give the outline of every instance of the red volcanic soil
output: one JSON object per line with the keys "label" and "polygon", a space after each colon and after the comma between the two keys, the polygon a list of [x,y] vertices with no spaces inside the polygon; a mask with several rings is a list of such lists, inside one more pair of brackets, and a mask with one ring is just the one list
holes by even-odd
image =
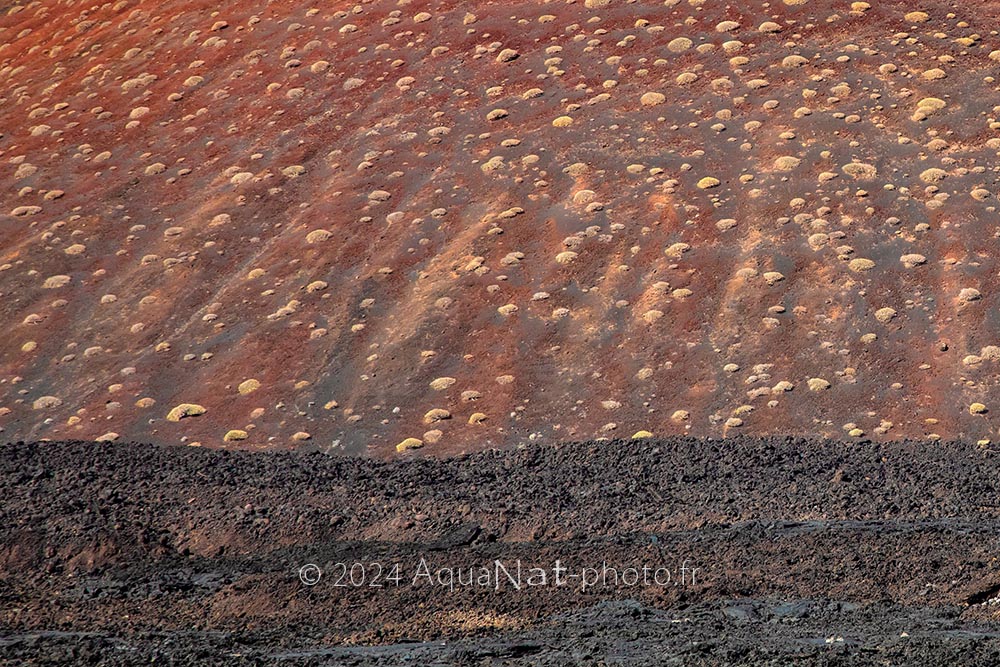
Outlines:
{"label": "red volcanic soil", "polygon": [[793,433],[857,438],[993,438],[1000,403],[1000,258],[996,252],[1000,97],[1000,4],[830,0],[503,2],[238,2],[120,0],[101,4],[68,1],[6,4],[0,23],[0,421],[4,440],[120,438],[218,447],[299,448],[393,456],[402,441],[436,456],[516,443],[608,437]]}

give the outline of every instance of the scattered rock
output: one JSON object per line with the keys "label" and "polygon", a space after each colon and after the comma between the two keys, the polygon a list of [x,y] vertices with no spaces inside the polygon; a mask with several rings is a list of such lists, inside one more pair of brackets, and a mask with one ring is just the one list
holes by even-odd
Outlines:
{"label": "scattered rock", "polygon": [[32,408],[35,410],[46,410],[59,407],[63,403],[60,398],[53,396],[43,396],[36,399],[32,404]]}
{"label": "scattered rock", "polygon": [[257,379],[247,379],[239,384],[237,388],[239,394],[244,395],[252,393],[260,388],[261,384]]}
{"label": "scattered rock", "polygon": [[415,449],[422,448],[424,445],[423,441],[417,438],[408,437],[396,445],[396,451],[401,453]]}
{"label": "scattered rock", "polygon": [[178,422],[185,418],[199,416],[205,414],[206,410],[202,405],[187,403],[182,403],[170,410],[166,417],[167,421]]}

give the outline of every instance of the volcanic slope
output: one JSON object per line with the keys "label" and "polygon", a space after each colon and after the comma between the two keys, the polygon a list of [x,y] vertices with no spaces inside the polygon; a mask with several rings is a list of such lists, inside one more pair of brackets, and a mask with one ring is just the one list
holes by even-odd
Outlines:
{"label": "volcanic slope", "polygon": [[794,433],[829,437],[990,439],[1000,401],[1000,264],[997,253],[999,5],[995,2],[692,1],[476,2],[227,2],[224,9],[191,0],[123,0],[98,4],[62,1],[7,4],[0,25],[0,423],[3,439],[117,439],[254,448],[304,447],[389,457],[406,450],[436,456],[531,440],[554,441],[607,437]]}

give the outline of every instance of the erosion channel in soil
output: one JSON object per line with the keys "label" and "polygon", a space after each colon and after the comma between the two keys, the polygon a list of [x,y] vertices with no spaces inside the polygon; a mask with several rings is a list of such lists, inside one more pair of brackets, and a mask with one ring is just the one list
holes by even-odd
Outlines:
{"label": "erosion channel in soil", "polygon": [[988,448],[959,443],[847,443],[793,438],[677,439],[543,445],[450,458],[385,461],[299,452],[258,453],[86,442],[7,444],[0,449],[0,664],[208,664],[297,665],[986,664],[1000,660],[998,538],[1000,534],[1000,463]]}

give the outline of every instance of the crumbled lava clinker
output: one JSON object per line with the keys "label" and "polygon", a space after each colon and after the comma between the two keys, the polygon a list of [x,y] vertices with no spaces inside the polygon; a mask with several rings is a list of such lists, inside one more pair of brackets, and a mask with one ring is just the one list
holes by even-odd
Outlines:
{"label": "crumbled lava clinker", "polygon": [[[990,508],[1000,505],[1000,462],[985,449],[961,443],[837,442],[792,438],[706,440],[649,438],[483,452],[455,458],[388,462],[311,453],[254,453],[122,443],[19,443],[0,446],[0,483],[6,494],[0,509],[0,657],[16,664],[72,664],[85,658],[116,666],[155,659],[181,665],[224,664],[237,652],[250,664],[362,665],[461,664],[474,654],[485,664],[564,665],[628,654],[627,665],[655,664],[665,654],[684,664],[765,664],[798,656],[860,666],[876,654],[895,664],[947,664],[1000,655],[991,603],[1000,583],[992,565],[1000,525]],[[676,564],[684,560],[700,569],[697,582],[685,586],[595,589],[548,586],[518,591],[402,585],[378,590],[332,586],[333,564],[378,561],[412,567],[421,558],[443,567],[519,560],[535,564]],[[313,587],[302,585],[297,569],[308,562],[322,565],[326,577]]]}

